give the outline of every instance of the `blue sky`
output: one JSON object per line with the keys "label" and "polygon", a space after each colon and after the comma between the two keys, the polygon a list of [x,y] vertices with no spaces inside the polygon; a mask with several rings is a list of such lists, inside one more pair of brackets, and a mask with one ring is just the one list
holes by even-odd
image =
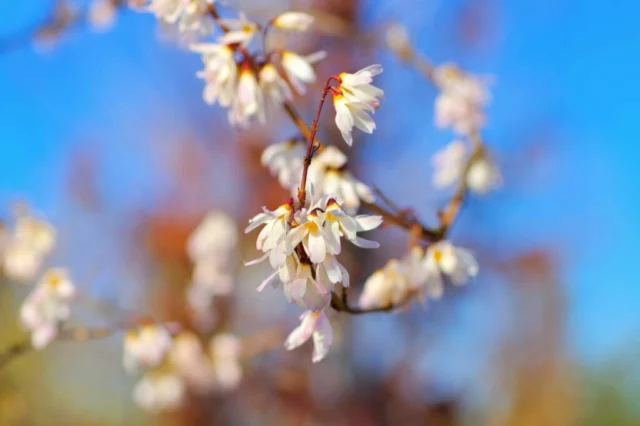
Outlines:
{"label": "blue sky", "polygon": [[[562,277],[568,294],[570,345],[586,360],[609,354],[640,337],[639,289],[635,263],[640,257],[633,237],[640,235],[637,160],[640,150],[636,143],[640,64],[637,58],[640,42],[637,26],[640,4],[631,1],[609,2],[572,0],[531,2],[498,0],[487,2],[489,34],[472,46],[460,42],[455,27],[463,1],[438,3],[433,15],[414,7],[423,3],[411,0],[400,10],[389,6],[400,2],[370,0],[365,22],[390,14],[406,23],[420,51],[428,52],[437,61],[454,60],[473,71],[495,75],[494,96],[486,135],[499,154],[516,153],[523,144],[544,136],[549,158],[528,172],[531,183],[510,195],[501,229],[527,243],[561,242]],[[157,30],[151,17],[128,13],[109,34],[96,34],[81,30],[72,32],[53,52],[39,53],[28,47],[0,56],[0,93],[3,109],[0,132],[0,200],[3,204],[17,197],[25,197],[52,218],[63,210],[59,198],[69,155],[84,144],[98,144],[104,156],[103,184],[115,205],[127,205],[141,195],[153,201],[158,185],[149,185],[149,179],[160,179],[137,138],[153,133],[153,128],[138,129],[137,122],[162,121],[157,143],[191,129],[212,111],[201,103],[200,82],[192,76],[199,67],[199,58],[157,41]],[[0,18],[0,36],[12,35],[40,19],[49,1],[12,2]],[[419,76],[397,64],[387,67],[401,77],[385,79],[388,99],[413,94],[433,96],[429,88],[417,89],[406,81],[418,84]],[[423,148],[409,144],[400,155],[412,155]],[[450,137],[434,132],[427,135],[442,144]],[[375,147],[364,154],[379,162]],[[407,129],[407,140],[414,141],[418,136]],[[507,165],[506,176],[518,176]],[[410,103],[396,113],[417,107]],[[382,54],[381,61],[392,60]]]}

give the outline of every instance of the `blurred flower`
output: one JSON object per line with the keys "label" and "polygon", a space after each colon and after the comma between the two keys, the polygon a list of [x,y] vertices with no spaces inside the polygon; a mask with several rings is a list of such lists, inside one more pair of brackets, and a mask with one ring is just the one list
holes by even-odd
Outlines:
{"label": "blurred flower", "polygon": [[375,202],[375,197],[372,190],[365,184],[353,177],[351,173],[343,169],[335,169],[331,168],[327,169],[321,182],[318,186],[320,187],[323,194],[334,194],[336,198],[341,200],[343,207],[348,214],[355,214],[360,206],[361,200],[370,203]]}
{"label": "blurred flower", "polygon": [[454,285],[461,285],[477,275],[479,270],[477,262],[469,250],[456,247],[448,241],[441,241],[431,245],[427,250],[424,261],[424,265],[426,277],[426,284],[428,295],[433,298],[440,298],[443,293],[443,289],[444,277],[448,278]]}
{"label": "blurred flower", "polygon": [[123,363],[126,370],[131,372],[140,367],[148,368],[160,365],[171,348],[173,343],[173,340],[170,333],[164,326],[155,324],[147,324],[138,329],[129,330],[126,334],[124,342],[124,352]]}
{"label": "blurred flower", "polygon": [[334,89],[334,95],[333,99],[336,112],[336,124],[347,144],[351,146],[353,141],[352,134],[352,130],[354,126],[367,133],[372,133],[376,128],[375,123],[368,113],[373,113],[379,106],[379,98],[383,96],[382,90],[370,84],[373,80],[373,77],[381,73],[383,68],[379,65],[372,65],[359,71],[354,74],[342,73],[339,76],[340,85]]}
{"label": "blurred flower", "polygon": [[[501,174],[497,167],[488,157],[486,153],[482,152],[479,157],[472,160],[471,164],[467,165],[469,154],[464,144],[459,141],[453,141],[441,150],[434,154],[432,161],[434,168],[433,185],[437,188],[445,188],[451,186],[464,179],[470,190],[483,195],[502,183],[502,179]],[[466,176],[462,175],[466,172]]]}
{"label": "blurred flower", "polygon": [[114,0],[93,0],[89,8],[87,17],[90,27],[97,31],[105,31],[111,28],[115,21],[117,9]]}
{"label": "blurred flower", "polygon": [[434,174],[432,180],[434,187],[441,189],[448,187],[456,183],[462,176],[464,164],[466,160],[466,150],[464,144],[457,140],[450,143],[442,149],[433,155],[432,162],[434,169]]}
{"label": "blurred flower", "polygon": [[215,263],[221,270],[231,270],[235,251],[238,243],[238,235],[237,226],[233,218],[223,212],[217,210],[213,210],[208,213],[192,233],[187,242],[187,251],[191,260],[195,263],[205,261]]}
{"label": "blurred flower", "polygon": [[397,22],[393,22],[387,27],[385,35],[385,40],[388,48],[397,54],[401,59],[406,60],[412,56],[412,51],[406,27]]}
{"label": "blurred flower", "polygon": [[390,259],[387,263],[384,268],[375,271],[365,282],[363,291],[360,296],[359,301],[360,307],[366,309],[387,307],[393,305],[398,305],[406,299],[411,289],[407,273],[401,262],[397,259]]}
{"label": "blurred flower", "polygon": [[[295,190],[300,183],[300,179],[303,167],[303,160],[305,152],[305,147],[295,139],[291,139],[286,141],[268,146],[263,152],[261,158],[262,165],[267,167],[271,173],[277,176],[280,184],[285,188]],[[316,164],[317,158],[314,157],[312,164]]]}
{"label": "blurred flower", "polygon": [[236,96],[233,100],[228,116],[229,123],[233,126],[240,128],[244,128],[248,126],[251,119],[255,118],[261,123],[265,123],[265,116],[263,96],[254,73],[248,66],[244,66],[240,74],[238,81]]}
{"label": "blurred flower", "polygon": [[176,409],[180,407],[184,400],[186,391],[184,383],[179,376],[171,373],[156,372],[152,372],[144,375],[137,383],[134,390],[134,401],[143,409],[153,412]]}
{"label": "blurred flower", "polygon": [[250,42],[259,29],[258,24],[247,19],[245,14],[241,12],[239,15],[239,19],[220,19],[218,23],[222,26],[225,26],[230,30],[219,38],[219,42],[223,44],[234,44],[238,43],[245,46],[250,43]]}
{"label": "blurred flower", "polygon": [[272,63],[266,63],[261,69],[259,73],[259,81],[260,87],[266,96],[277,106],[279,106],[286,101],[292,99],[292,95],[291,90],[284,79],[280,75],[278,71]]}
{"label": "blurred flower", "polygon": [[291,51],[285,50],[281,55],[281,60],[282,66],[287,77],[292,86],[298,93],[302,94],[306,93],[306,89],[305,84],[310,84],[316,82],[316,75],[312,65],[326,57],[326,51],[319,51],[306,56],[301,56]]}
{"label": "blurred flower", "polygon": [[501,184],[502,182],[502,177],[500,172],[496,165],[491,160],[485,156],[474,161],[473,161],[468,170],[466,178],[467,184],[472,191],[481,194],[485,194]]}
{"label": "blurred flower", "polygon": [[485,119],[483,109],[490,99],[485,83],[481,80],[460,70],[454,64],[444,64],[434,69],[434,79],[441,91],[435,102],[435,121],[437,126],[442,128],[449,127],[459,134],[467,135],[480,129],[484,124]]}
{"label": "blurred flower", "polygon": [[146,9],[155,15],[157,19],[161,20],[169,24],[177,24],[179,32],[187,32],[201,34],[206,34],[212,31],[212,26],[211,19],[208,14],[208,6],[214,3],[214,0],[149,0],[147,4]]}
{"label": "blurred flower", "polygon": [[227,333],[223,333],[214,336],[211,340],[210,345],[210,354],[212,361],[215,374],[216,383],[219,388],[226,391],[234,389],[238,386],[242,378],[242,368],[240,363],[241,351],[241,347],[239,339],[234,335]]}
{"label": "blurred flower", "polygon": [[191,50],[202,54],[202,59],[205,65],[205,69],[197,73],[197,76],[205,80],[206,84],[203,93],[203,97],[206,103],[212,105],[219,102],[222,107],[229,107],[235,98],[236,92],[237,65],[234,58],[234,49],[226,45],[210,43],[202,43],[189,46]]}
{"label": "blurred flower", "polygon": [[333,341],[333,331],[330,323],[324,311],[307,311],[300,316],[301,324],[295,329],[291,333],[286,340],[285,344],[286,350],[292,350],[300,346],[312,337],[314,346],[312,360],[315,364],[325,358]]}
{"label": "blurred flower", "polygon": [[306,31],[314,24],[314,17],[306,13],[301,12],[289,11],[279,15],[272,20],[272,23],[275,28],[292,31]]}
{"label": "blurred flower", "polygon": [[37,349],[42,349],[55,339],[58,333],[59,323],[69,318],[70,312],[69,303],[75,295],[75,289],[65,269],[55,268],[47,271],[34,289],[25,300],[20,310],[20,319],[22,326],[31,332],[32,346]]}

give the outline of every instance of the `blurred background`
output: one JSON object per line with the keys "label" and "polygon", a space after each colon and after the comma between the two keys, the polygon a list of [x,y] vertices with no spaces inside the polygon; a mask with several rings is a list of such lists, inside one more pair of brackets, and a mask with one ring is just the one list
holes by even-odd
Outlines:
{"label": "blurred background", "polygon": [[[478,279],[461,289],[448,288],[442,300],[407,312],[353,317],[338,312],[331,315],[337,340],[325,362],[311,364],[309,345],[292,353],[279,346],[246,362],[244,382],[232,393],[190,400],[185,408],[171,413],[146,414],[130,398],[134,381],[122,368],[122,333],[100,341],[56,343],[42,352],[26,354],[0,370],[0,425],[148,424],[293,425],[640,425],[640,320],[637,269],[640,203],[635,166],[640,149],[635,145],[640,35],[636,28],[640,5],[632,1],[541,0],[537,1],[475,0],[249,0],[233,2],[259,21],[289,9],[321,11],[339,16],[359,33],[378,33],[392,20],[404,24],[416,49],[435,63],[452,62],[473,73],[491,76],[492,99],[483,136],[504,173],[504,186],[486,198],[470,198],[453,229],[451,240],[474,251],[482,267]],[[51,40],[32,43],[29,36],[51,13],[51,0],[4,2],[0,22],[0,215],[8,219],[16,202],[24,202],[56,226],[60,241],[50,264],[68,266],[83,294],[125,310],[188,323],[183,294],[191,271],[184,249],[186,238],[209,209],[217,208],[233,216],[240,228],[264,205],[272,208],[282,203],[287,194],[259,163],[265,146],[296,135],[296,130],[282,113],[272,110],[268,125],[238,132],[228,126],[225,111],[202,102],[202,81],[195,77],[202,61],[162,32],[154,16],[123,9],[107,31],[76,24]],[[349,152],[352,172],[431,224],[447,195],[431,189],[431,155],[454,137],[432,126],[435,89],[418,72],[383,49],[337,35],[315,34],[295,40],[300,51],[328,50],[329,57],[318,66],[319,81],[340,70],[354,71],[374,62],[385,66],[378,85],[386,91],[375,134],[359,140]],[[255,288],[268,272],[267,268],[239,269],[236,292],[222,307],[228,329],[243,337],[271,326],[284,334],[297,325],[299,311],[274,290],[257,294]],[[407,233],[385,228],[374,235],[383,247],[375,253],[352,249],[345,256],[356,292],[369,274],[405,249]],[[25,336],[16,319],[28,288],[4,281],[0,287],[0,350]],[[84,305],[74,311],[74,323],[100,324],[124,314]],[[324,111],[322,140],[340,141],[329,112]],[[295,101],[309,123],[318,101],[313,95]],[[241,259],[255,258],[254,235],[242,239]],[[89,2],[76,2],[81,11]]]}

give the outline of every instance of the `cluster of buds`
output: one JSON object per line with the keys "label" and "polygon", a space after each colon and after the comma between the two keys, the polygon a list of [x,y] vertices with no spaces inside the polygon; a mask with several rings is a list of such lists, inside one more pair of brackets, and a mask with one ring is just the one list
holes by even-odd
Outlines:
{"label": "cluster of buds", "polygon": [[187,301],[193,313],[195,322],[203,329],[207,329],[211,327],[216,319],[213,307],[214,296],[224,296],[230,294],[234,288],[237,246],[238,242],[237,227],[233,219],[221,211],[212,211],[205,216],[201,223],[193,232],[187,242],[187,252],[194,265],[191,282],[187,292]]}
{"label": "cluster of buds", "polygon": [[181,331],[174,337],[164,325],[149,324],[128,331],[125,337],[123,362],[126,370],[132,374],[141,371],[142,375],[134,388],[134,399],[139,406],[150,411],[170,410],[180,407],[188,394],[205,395],[214,391],[228,391],[237,387],[242,377],[242,369],[240,363],[240,342],[235,336],[228,334],[217,334],[209,341],[209,347],[205,349],[197,336],[187,331]]}
{"label": "cluster of buds", "polygon": [[75,294],[75,288],[65,269],[55,268],[46,271],[31,293],[27,297],[20,308],[20,321],[23,327],[31,332],[31,344],[36,349],[42,349],[54,340],[58,334],[61,323],[70,317],[70,302]]}
{"label": "cluster of buds", "polygon": [[327,354],[331,341],[330,326],[323,311],[328,307],[335,285],[349,286],[349,274],[335,257],[341,253],[341,240],[345,239],[357,246],[364,248],[377,248],[380,244],[359,237],[358,233],[376,229],[382,222],[382,217],[365,215],[353,216],[347,214],[336,199],[325,196],[295,210],[294,199],[272,211],[266,210],[250,220],[250,224],[245,231],[249,232],[263,225],[255,246],[265,254],[260,258],[247,264],[255,264],[267,259],[274,270],[258,287],[259,292],[270,284],[277,284],[276,277],[281,282],[286,299],[290,302],[302,305],[307,311],[302,318],[301,329],[296,329],[287,340],[286,347],[292,349],[299,346],[314,334],[314,362],[321,360]]}
{"label": "cluster of buds", "polygon": [[13,229],[0,228],[0,246],[1,268],[3,273],[7,278],[21,282],[26,282],[35,278],[46,258],[54,248],[56,239],[56,232],[52,225],[44,221],[25,214],[17,217]]}
{"label": "cluster of buds", "polygon": [[416,297],[424,303],[427,298],[440,299],[444,291],[444,284],[448,282],[457,286],[465,284],[468,280],[475,277],[478,272],[478,265],[474,257],[468,250],[456,247],[447,241],[440,241],[429,246],[426,250],[419,246],[414,246],[403,259],[390,259],[384,267],[374,272],[367,280],[359,301],[360,306],[365,309],[404,306]]}

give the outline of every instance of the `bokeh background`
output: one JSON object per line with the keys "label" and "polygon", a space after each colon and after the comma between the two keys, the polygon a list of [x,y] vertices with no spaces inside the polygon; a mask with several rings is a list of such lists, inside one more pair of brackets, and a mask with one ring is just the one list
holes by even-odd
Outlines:
{"label": "bokeh background", "polygon": [[[308,347],[287,354],[280,346],[247,362],[244,384],[231,394],[190,401],[185,409],[170,414],[148,415],[132,404],[132,382],[121,366],[122,334],[101,341],[57,343],[41,352],[24,355],[0,371],[0,425],[142,424],[317,425],[640,425],[640,320],[637,272],[640,203],[636,165],[640,31],[636,30],[640,5],[633,1],[557,0],[523,1],[489,0],[389,0],[247,1],[238,2],[254,18],[266,19],[286,9],[314,9],[338,15],[361,33],[379,33],[392,19],[405,25],[417,50],[436,63],[452,61],[472,72],[492,76],[492,101],[483,135],[504,172],[504,187],[488,197],[470,199],[454,228],[451,239],[474,250],[482,266],[479,278],[464,289],[449,289],[443,300],[403,313],[351,317],[339,313],[330,317],[339,337],[327,360],[312,366]],[[263,147],[297,134],[285,115],[273,110],[268,126],[240,132],[229,128],[224,111],[201,101],[202,82],[194,77],[201,60],[163,34],[153,16],[125,10],[107,32],[76,24],[51,43],[32,43],[25,35],[50,14],[51,1],[4,2],[0,11],[0,144],[0,213],[7,218],[16,202],[25,202],[56,225],[61,241],[51,263],[70,267],[82,292],[118,310],[78,305],[74,322],[95,325],[133,311],[188,322],[183,296],[190,269],[183,247],[187,236],[207,211],[215,207],[232,215],[240,227],[263,206],[279,206],[286,194],[259,164]],[[383,49],[332,35],[318,34],[295,41],[300,50],[327,49],[330,57],[319,66],[320,77],[378,62],[386,69],[379,82],[387,95],[377,116],[378,132],[357,142],[349,154],[354,172],[430,223],[446,196],[430,188],[430,156],[453,137],[432,127],[434,89],[420,74]],[[268,326],[286,332],[296,325],[299,309],[287,305],[279,292],[254,292],[266,269],[240,270],[235,296],[224,304],[229,330],[244,336]],[[353,250],[346,255],[356,288],[391,256],[401,256],[407,240],[403,233],[389,229],[375,234],[384,247],[374,253]],[[24,336],[17,322],[18,308],[28,289],[5,281],[0,287],[0,349]],[[296,101],[309,122],[317,100],[311,96]],[[340,142],[325,111],[323,140]],[[252,236],[243,240],[242,259],[254,258]]]}

